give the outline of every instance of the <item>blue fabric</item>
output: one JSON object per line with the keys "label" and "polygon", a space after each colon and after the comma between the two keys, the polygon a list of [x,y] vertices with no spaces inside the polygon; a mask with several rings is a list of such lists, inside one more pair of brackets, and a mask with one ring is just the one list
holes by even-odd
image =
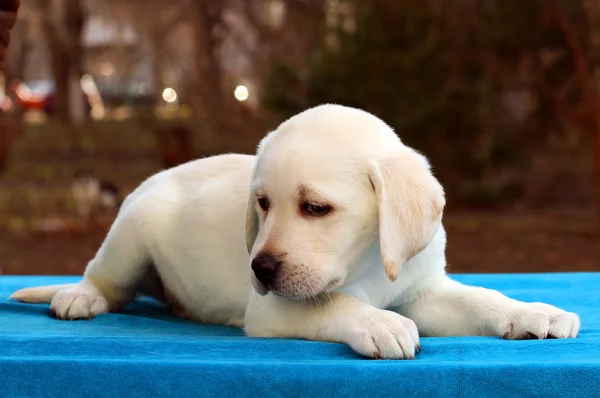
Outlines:
{"label": "blue fabric", "polygon": [[580,314],[583,328],[578,339],[555,340],[505,341],[498,338],[480,337],[446,338],[421,338],[422,351],[414,361],[369,360],[358,357],[346,345],[295,340],[246,338],[238,328],[203,325],[177,318],[161,305],[149,300],[137,301],[120,314],[103,314],[90,321],[60,321],[49,318],[47,305],[27,305],[6,299],[14,291],[22,287],[77,281],[80,277],[0,277],[0,397],[166,397],[170,396],[219,397],[371,397],[412,396],[435,397],[600,397],[600,272],[559,274],[455,275],[455,280],[496,289],[516,299],[547,302]]}

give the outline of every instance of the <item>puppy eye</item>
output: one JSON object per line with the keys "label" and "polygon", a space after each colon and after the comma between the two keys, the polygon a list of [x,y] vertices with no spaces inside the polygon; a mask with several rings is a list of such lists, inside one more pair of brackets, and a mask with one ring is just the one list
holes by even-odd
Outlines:
{"label": "puppy eye", "polygon": [[332,211],[332,206],[326,204],[322,204],[312,203],[307,202],[301,205],[301,209],[303,214],[307,216],[319,217],[327,214]]}
{"label": "puppy eye", "polygon": [[264,197],[261,197],[256,199],[261,209],[266,212],[269,208],[269,203],[268,199]]}

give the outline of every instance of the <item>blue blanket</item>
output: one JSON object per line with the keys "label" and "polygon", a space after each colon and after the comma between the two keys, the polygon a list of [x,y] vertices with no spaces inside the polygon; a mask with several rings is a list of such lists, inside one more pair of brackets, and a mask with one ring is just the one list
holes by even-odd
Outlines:
{"label": "blue blanket", "polygon": [[0,397],[192,397],[330,397],[420,396],[427,397],[600,397],[600,273],[558,274],[454,275],[461,282],[497,289],[516,299],[547,302],[580,314],[583,328],[578,339],[553,340],[507,341],[489,337],[421,338],[422,351],[414,361],[367,360],[357,356],[346,345],[295,340],[246,338],[240,329],[199,324],[175,317],[164,306],[149,300],[140,300],[119,314],[103,314],[90,321],[58,321],[49,317],[47,305],[27,305],[6,299],[16,289],[29,286],[77,281],[80,277],[0,277]]}

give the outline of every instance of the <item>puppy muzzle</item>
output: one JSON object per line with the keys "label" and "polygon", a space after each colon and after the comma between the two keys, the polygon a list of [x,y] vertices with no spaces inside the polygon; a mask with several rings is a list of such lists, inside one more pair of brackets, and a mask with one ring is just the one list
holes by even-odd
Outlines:
{"label": "puppy muzzle", "polygon": [[257,280],[253,272],[252,274],[252,282],[251,280],[254,289],[259,295],[264,296],[266,295],[270,292],[270,288],[266,285]]}

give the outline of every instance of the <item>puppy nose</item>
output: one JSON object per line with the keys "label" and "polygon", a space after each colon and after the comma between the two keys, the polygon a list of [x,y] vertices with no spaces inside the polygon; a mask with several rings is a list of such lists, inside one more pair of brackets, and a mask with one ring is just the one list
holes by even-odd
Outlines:
{"label": "puppy nose", "polygon": [[276,275],[279,268],[280,262],[276,260],[274,256],[270,254],[263,253],[256,256],[251,263],[251,267],[258,281],[265,285],[270,285],[274,280]]}

